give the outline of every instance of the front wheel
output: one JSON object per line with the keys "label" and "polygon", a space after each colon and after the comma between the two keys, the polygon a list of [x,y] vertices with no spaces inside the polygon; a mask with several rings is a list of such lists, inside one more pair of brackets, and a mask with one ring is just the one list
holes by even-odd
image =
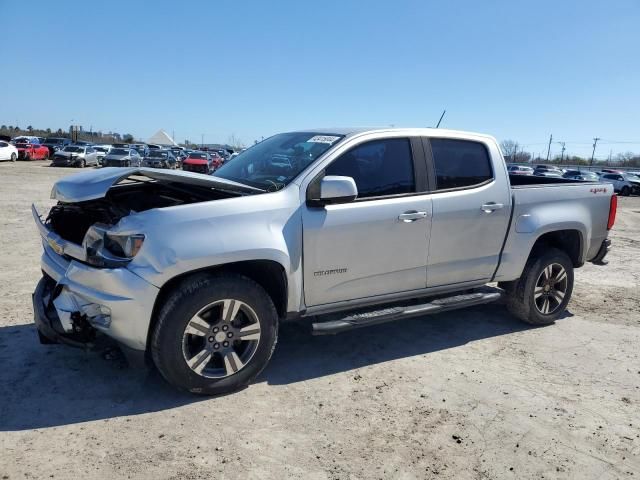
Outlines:
{"label": "front wheel", "polygon": [[10,158],[12,162],[16,162],[17,158],[17,157],[16,153],[12,153]]}
{"label": "front wheel", "polygon": [[621,196],[629,196],[631,192],[631,190],[628,186],[624,186],[621,190]]}
{"label": "front wheel", "polygon": [[218,275],[198,275],[185,280],[168,299],[160,311],[157,323],[152,335],[151,352],[155,365],[163,376],[170,384],[193,393],[212,395],[239,390],[250,383],[264,369],[272,354],[277,340],[278,316],[272,300],[262,287],[252,280],[240,275],[222,274]]}
{"label": "front wheel", "polygon": [[520,279],[503,285],[507,293],[507,308],[513,315],[527,323],[535,325],[544,325],[551,324],[563,314],[570,299],[572,292],[574,280],[574,274],[572,261],[566,253],[558,249],[550,248],[545,252],[533,255],[527,263]]}

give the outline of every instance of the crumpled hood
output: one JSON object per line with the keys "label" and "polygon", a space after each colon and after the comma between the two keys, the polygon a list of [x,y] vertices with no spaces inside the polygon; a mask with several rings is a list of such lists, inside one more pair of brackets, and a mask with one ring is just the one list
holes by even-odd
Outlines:
{"label": "crumpled hood", "polygon": [[103,198],[111,187],[120,181],[133,176],[142,176],[159,181],[167,181],[195,185],[224,188],[234,187],[246,191],[263,191],[252,187],[218,177],[177,170],[159,170],[141,167],[137,168],[105,167],[68,176],[61,179],[54,184],[51,194],[51,198],[67,203],[74,202],[79,202]]}

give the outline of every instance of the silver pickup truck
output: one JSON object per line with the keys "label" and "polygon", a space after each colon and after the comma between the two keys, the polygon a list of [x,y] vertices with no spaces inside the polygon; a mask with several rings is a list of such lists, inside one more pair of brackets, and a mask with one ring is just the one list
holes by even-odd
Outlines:
{"label": "silver pickup truck", "polygon": [[42,342],[91,347],[102,334],[116,340],[129,358],[151,361],[171,384],[195,393],[214,394],[235,390],[253,381],[273,354],[281,321],[313,317],[312,333],[325,334],[495,301],[504,296],[507,308],[522,321],[537,325],[551,324],[563,313],[571,296],[575,269],[588,261],[602,264],[610,244],[607,235],[615,220],[616,198],[611,185],[541,177],[509,176],[495,138],[480,134],[433,129],[323,129],[277,134],[247,150],[210,175],[139,168],[103,168],[66,177],[55,183],[51,196],[59,202],[42,218],[33,207],[33,215],[43,241],[42,278],[33,296],[35,322]]}

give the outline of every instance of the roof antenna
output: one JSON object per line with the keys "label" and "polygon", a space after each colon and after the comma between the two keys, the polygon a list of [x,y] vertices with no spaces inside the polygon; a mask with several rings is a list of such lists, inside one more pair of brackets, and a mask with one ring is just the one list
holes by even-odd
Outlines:
{"label": "roof antenna", "polygon": [[435,128],[439,128],[439,126],[446,112],[446,108],[442,113],[440,118]]}

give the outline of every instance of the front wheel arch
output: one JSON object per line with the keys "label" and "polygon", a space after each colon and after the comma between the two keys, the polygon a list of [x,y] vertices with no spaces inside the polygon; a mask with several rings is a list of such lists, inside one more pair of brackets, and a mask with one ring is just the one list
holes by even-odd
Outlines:
{"label": "front wheel arch", "polygon": [[280,319],[285,318],[287,314],[288,296],[288,281],[284,266],[273,260],[249,260],[244,261],[218,265],[183,273],[172,278],[161,286],[153,307],[147,335],[147,353],[149,349],[151,336],[157,322],[159,313],[172,292],[180,288],[193,277],[203,275],[214,275],[222,273],[229,273],[243,275],[254,281],[264,289],[272,300]]}

